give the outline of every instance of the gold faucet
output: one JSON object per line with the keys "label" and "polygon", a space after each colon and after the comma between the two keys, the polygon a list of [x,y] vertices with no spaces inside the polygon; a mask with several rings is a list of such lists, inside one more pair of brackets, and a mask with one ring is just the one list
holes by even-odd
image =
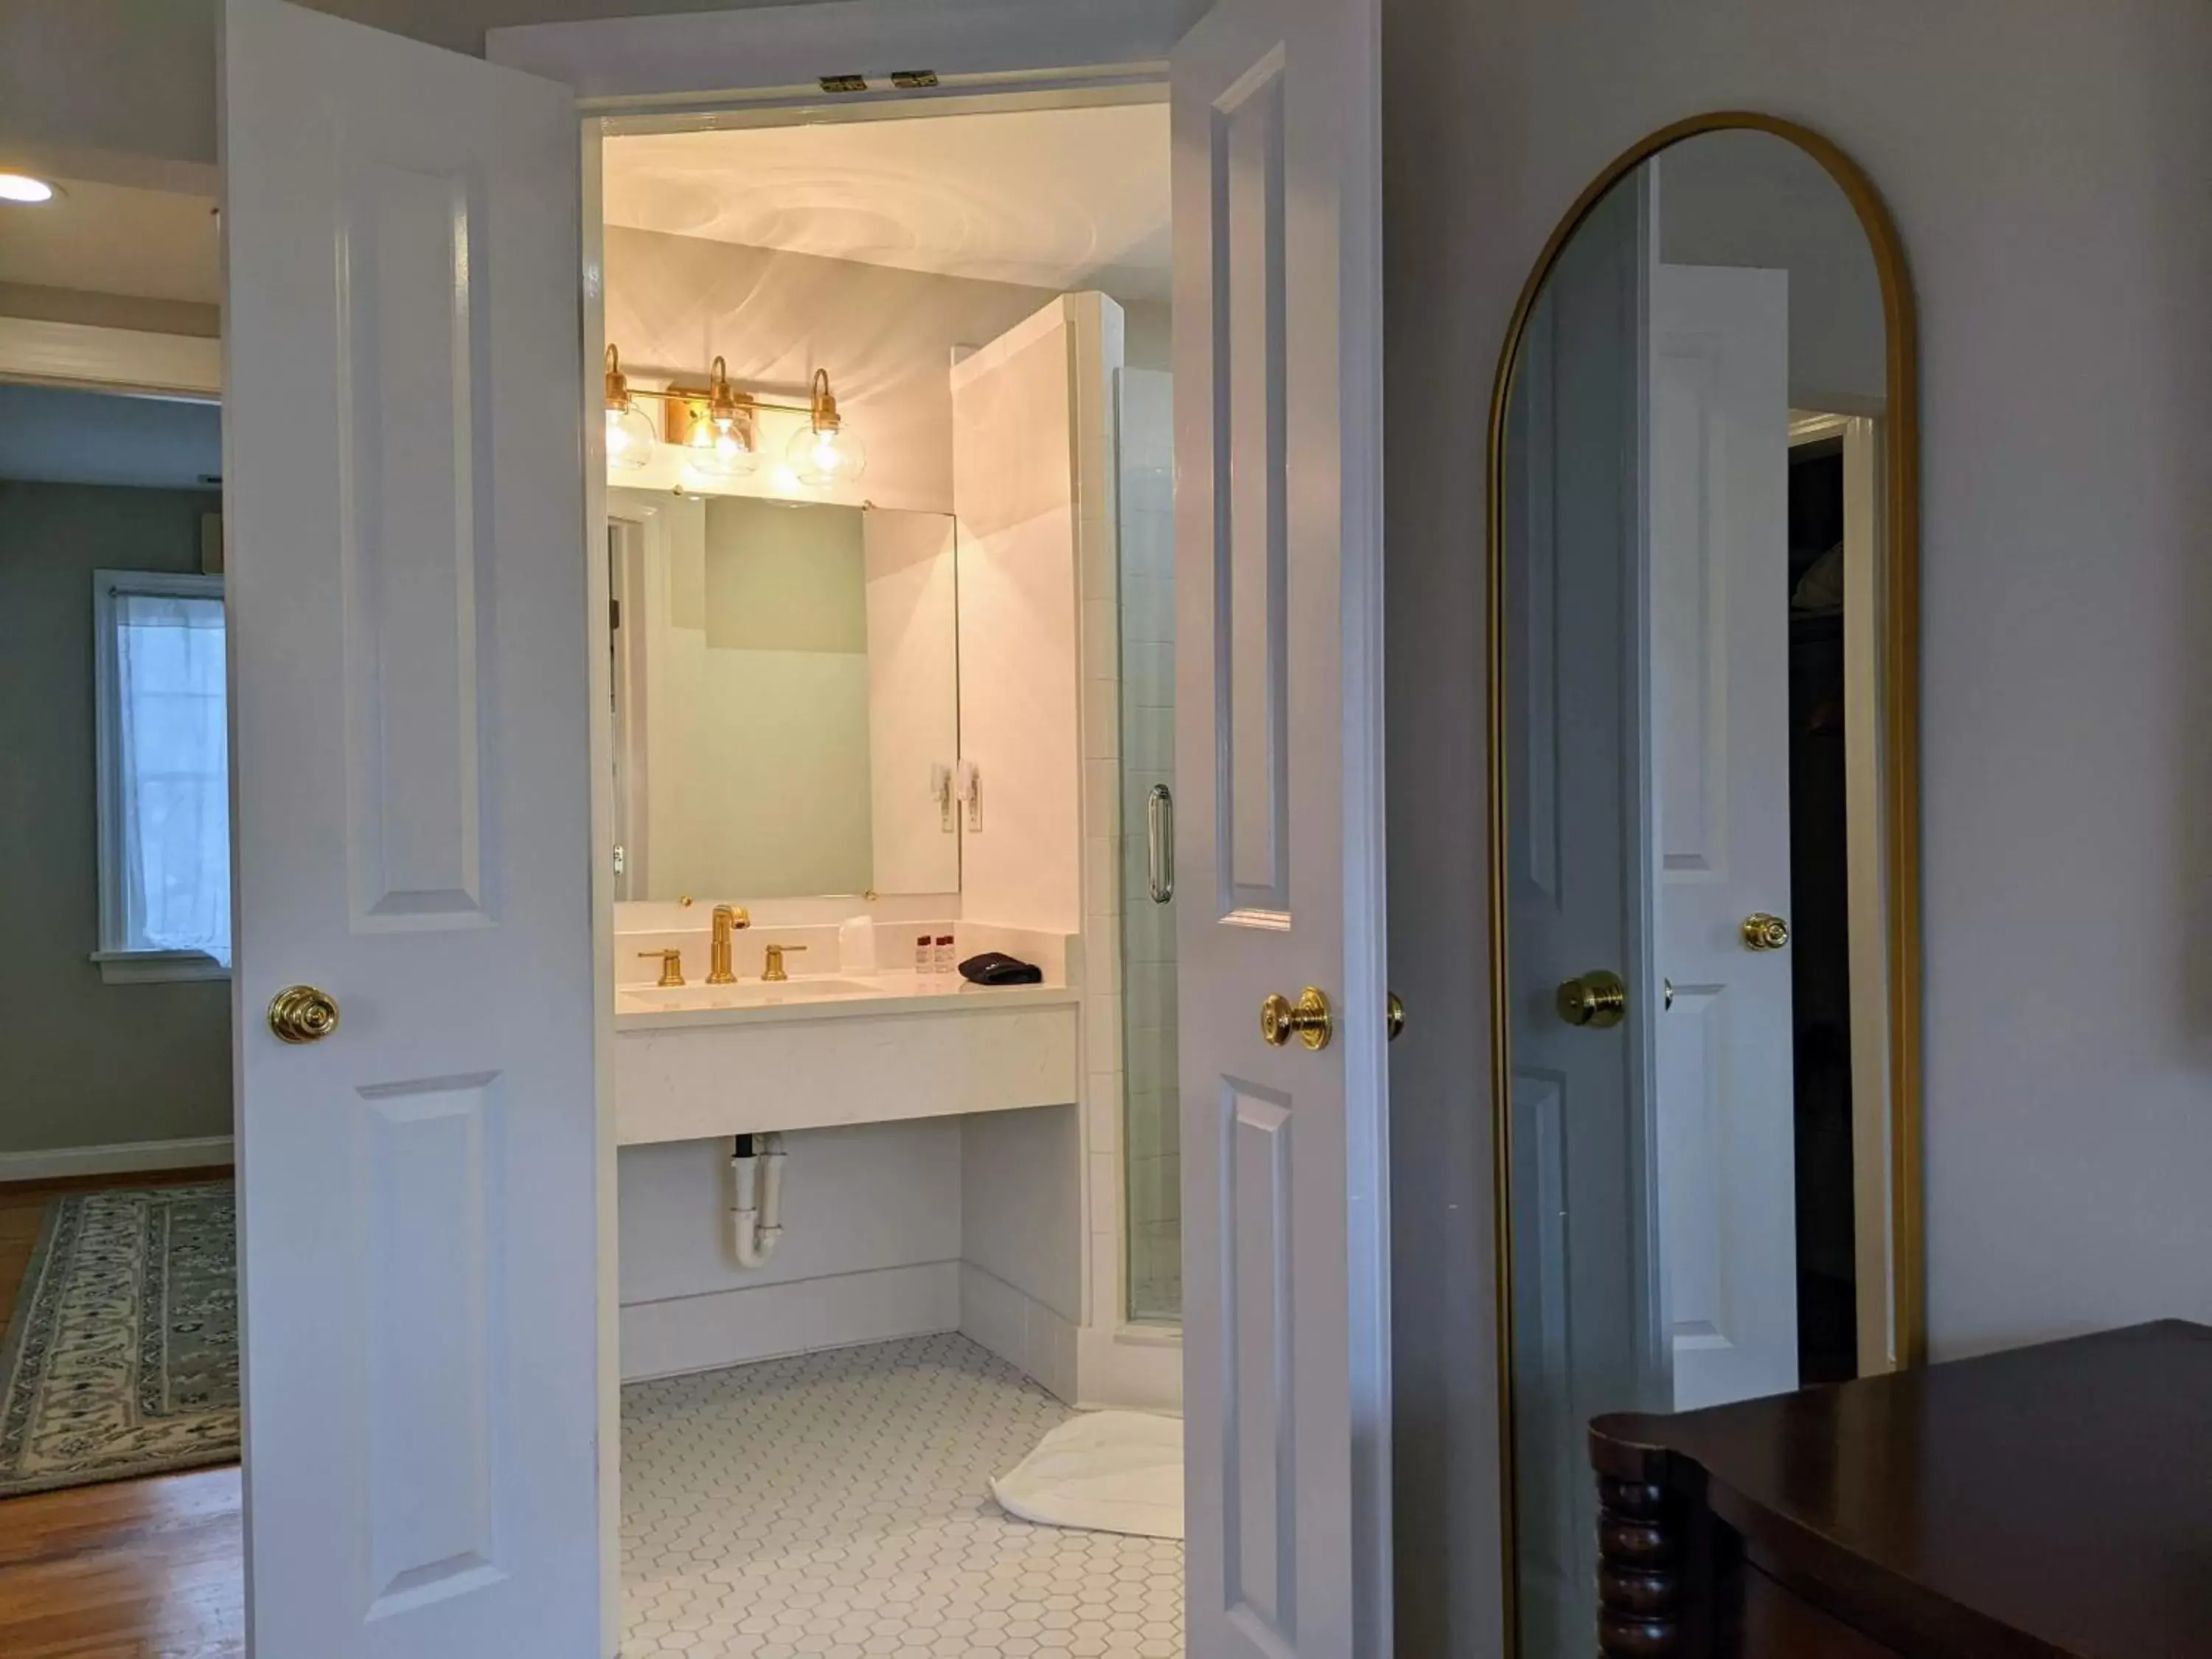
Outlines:
{"label": "gold faucet", "polygon": [[712,912],[712,935],[710,951],[710,966],[706,982],[710,985],[723,985],[735,982],[737,978],[732,965],[732,932],[750,927],[749,913],[744,908],[718,904]]}
{"label": "gold faucet", "polygon": [[682,988],[685,983],[682,970],[682,953],[680,948],[638,951],[641,958],[658,959],[661,965],[658,985],[662,988]]}
{"label": "gold faucet", "polygon": [[765,947],[765,964],[762,977],[765,982],[781,982],[788,980],[785,964],[786,954],[804,951],[809,947],[803,945],[789,945],[778,943],[769,943]]}

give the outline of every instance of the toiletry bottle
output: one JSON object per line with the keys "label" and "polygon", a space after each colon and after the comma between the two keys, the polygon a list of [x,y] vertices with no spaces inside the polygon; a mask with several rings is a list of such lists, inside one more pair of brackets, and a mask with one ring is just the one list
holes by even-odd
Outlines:
{"label": "toiletry bottle", "polygon": [[937,974],[951,975],[955,969],[954,934],[945,933],[937,937],[934,948],[934,968]]}
{"label": "toiletry bottle", "polygon": [[915,943],[915,970],[917,975],[927,975],[933,971],[933,959],[932,936],[926,933],[917,937]]}

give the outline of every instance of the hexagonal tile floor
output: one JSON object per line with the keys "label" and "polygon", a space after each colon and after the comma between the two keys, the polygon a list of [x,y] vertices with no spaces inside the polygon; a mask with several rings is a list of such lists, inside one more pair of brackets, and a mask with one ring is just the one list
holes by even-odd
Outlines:
{"label": "hexagonal tile floor", "polygon": [[678,1654],[693,1659],[854,1659],[886,1654],[933,1659],[1101,1656],[1172,1659],[1182,1654],[1183,1559],[1181,1543],[1036,1527],[1000,1512],[988,1487],[1072,1412],[1042,1389],[969,1340],[950,1334],[808,1355],[631,1386],[623,1395],[624,1659]]}

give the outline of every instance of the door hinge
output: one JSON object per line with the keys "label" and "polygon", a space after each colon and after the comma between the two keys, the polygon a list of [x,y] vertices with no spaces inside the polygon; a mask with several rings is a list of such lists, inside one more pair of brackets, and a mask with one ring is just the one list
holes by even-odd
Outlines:
{"label": "door hinge", "polygon": [[618,877],[626,874],[626,848],[621,844],[616,844],[612,850],[612,873]]}
{"label": "door hinge", "polygon": [[618,630],[621,625],[620,602],[618,597],[610,599],[610,630]]}

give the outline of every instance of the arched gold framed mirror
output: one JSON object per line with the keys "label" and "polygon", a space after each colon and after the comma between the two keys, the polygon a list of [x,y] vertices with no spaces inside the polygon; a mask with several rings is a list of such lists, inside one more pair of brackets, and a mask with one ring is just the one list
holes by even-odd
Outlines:
{"label": "arched gold framed mirror", "polygon": [[1514,311],[1493,389],[1488,452],[1493,1080],[1507,1613],[1519,1659],[1577,1659],[1595,1649],[1595,1508],[1583,1428],[1605,1411],[1685,1409],[1919,1363],[1923,1358],[1918,827],[1917,376],[1913,300],[1897,233],[1867,175],[1830,141],[1782,118],[1727,111],[1676,122],[1624,152],[1580,195],[1546,245]]}

